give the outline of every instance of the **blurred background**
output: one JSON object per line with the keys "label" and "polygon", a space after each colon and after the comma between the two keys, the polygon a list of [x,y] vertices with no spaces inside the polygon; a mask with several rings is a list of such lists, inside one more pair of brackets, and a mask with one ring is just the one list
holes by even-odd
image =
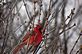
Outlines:
{"label": "blurred background", "polygon": [[[42,41],[40,45],[42,46],[41,48],[39,48],[35,54],[81,54],[82,42],[82,38],[81,36],[82,34],[80,34],[82,29],[82,0],[0,0],[0,54],[13,54],[11,53],[15,46],[20,43],[22,39],[24,36],[28,31],[33,29],[33,25],[35,28],[38,23],[38,20],[40,20],[40,24],[41,22],[43,29],[45,26],[45,32],[43,33],[43,37],[44,36]],[[25,52],[27,51],[26,46],[25,46],[17,53],[20,54],[26,54]],[[27,54],[31,54],[33,53],[29,51]],[[48,23],[48,24],[46,27],[45,24]],[[44,46],[46,47],[42,47]]]}

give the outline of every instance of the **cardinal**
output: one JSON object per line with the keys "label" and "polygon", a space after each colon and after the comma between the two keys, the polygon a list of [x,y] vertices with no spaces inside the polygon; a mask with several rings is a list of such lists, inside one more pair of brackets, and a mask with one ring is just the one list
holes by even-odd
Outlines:
{"label": "cardinal", "polygon": [[28,32],[27,33],[22,40],[22,42],[16,46],[12,52],[13,54],[17,54],[18,51],[26,45],[28,44],[29,45],[34,45],[32,46],[37,47],[41,42],[43,37],[42,34],[41,30],[42,26],[40,25],[36,25],[38,26],[34,27],[34,32],[33,30],[32,34]]}

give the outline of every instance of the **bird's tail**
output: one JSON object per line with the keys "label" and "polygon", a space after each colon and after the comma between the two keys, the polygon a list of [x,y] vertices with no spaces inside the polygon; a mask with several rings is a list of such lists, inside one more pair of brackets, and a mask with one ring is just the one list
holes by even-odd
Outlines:
{"label": "bird's tail", "polygon": [[22,47],[26,44],[24,42],[18,45],[13,49],[12,54],[17,54],[18,51],[22,48],[24,48]]}

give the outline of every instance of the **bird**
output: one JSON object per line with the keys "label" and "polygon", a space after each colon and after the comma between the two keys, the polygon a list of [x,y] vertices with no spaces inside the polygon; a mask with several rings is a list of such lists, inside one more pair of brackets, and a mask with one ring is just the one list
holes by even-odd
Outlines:
{"label": "bird", "polygon": [[24,47],[26,45],[32,45],[36,48],[41,42],[43,37],[42,34],[41,30],[42,26],[40,25],[36,25],[36,28],[35,26],[32,33],[28,32],[26,34],[23,38],[21,43],[19,44],[13,49],[12,54],[17,54],[18,51],[20,51],[20,49]]}

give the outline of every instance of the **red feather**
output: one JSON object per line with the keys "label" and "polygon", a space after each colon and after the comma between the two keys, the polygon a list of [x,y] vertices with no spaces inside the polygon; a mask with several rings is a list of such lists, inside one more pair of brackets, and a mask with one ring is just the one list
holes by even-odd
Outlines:
{"label": "red feather", "polygon": [[28,31],[25,36],[24,36],[22,41],[24,42],[25,41],[29,38],[30,34]]}
{"label": "red feather", "polygon": [[33,45],[37,46],[42,40],[42,34],[40,30],[38,30],[42,27],[38,25],[38,26],[34,28],[34,32],[37,34],[35,40],[35,44]]}

